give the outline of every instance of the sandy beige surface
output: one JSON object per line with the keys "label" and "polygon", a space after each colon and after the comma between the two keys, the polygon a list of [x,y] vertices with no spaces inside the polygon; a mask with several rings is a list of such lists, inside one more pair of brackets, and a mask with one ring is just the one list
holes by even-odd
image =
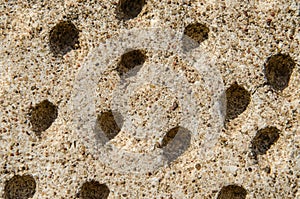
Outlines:
{"label": "sandy beige surface", "polygon": [[[296,1],[262,1],[164,0],[160,2],[152,0],[120,0],[86,1],[76,0],[54,1],[22,0],[16,1],[0,0],[0,198],[166,198],[204,198],[232,199],[257,198],[300,198],[299,186],[300,168],[300,3]],[[148,43],[137,37],[129,36],[131,43],[140,48],[120,55],[106,46],[99,48],[106,41],[118,44],[128,30],[140,31],[147,28],[158,28],[158,33],[185,35],[193,39],[192,48],[183,41],[184,51],[192,51],[200,60],[203,71],[196,70],[191,64],[177,54],[177,46],[156,50],[146,48],[151,44],[159,46],[165,35],[158,34]],[[131,85],[135,85],[134,93],[129,95],[127,107],[121,104],[126,90]],[[162,76],[156,81],[172,83],[174,90],[152,83],[157,76]],[[139,64],[143,66],[129,78],[125,75]],[[195,103],[189,107],[188,96],[193,98]],[[182,120],[187,121],[186,126],[180,126]],[[220,107],[213,106],[215,102],[221,102]],[[119,108],[118,113],[112,111],[114,107]],[[168,70],[160,70],[168,66]],[[119,88],[119,92],[112,93]]]}

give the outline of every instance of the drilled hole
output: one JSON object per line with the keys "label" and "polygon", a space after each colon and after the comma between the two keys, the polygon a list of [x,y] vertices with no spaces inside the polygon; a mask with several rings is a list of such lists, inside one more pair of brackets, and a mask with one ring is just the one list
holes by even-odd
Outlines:
{"label": "drilled hole", "polygon": [[235,83],[236,84],[231,85],[226,91],[227,106],[226,113],[226,119],[227,121],[235,118],[246,110],[247,107],[250,102],[250,94],[247,90]]}
{"label": "drilled hole", "polygon": [[79,47],[79,31],[71,21],[62,21],[52,28],[49,35],[50,49],[53,53],[55,55],[64,55],[68,52],[72,50],[80,48]]}
{"label": "drilled hole", "polygon": [[145,0],[119,0],[118,6],[118,10],[121,16],[121,18],[126,20],[134,18],[138,16],[142,10],[145,4]]}
{"label": "drilled hole", "polygon": [[245,199],[247,194],[247,192],[243,187],[235,185],[230,185],[222,188],[218,195],[217,199]]}
{"label": "drilled hole", "polygon": [[19,175],[15,175],[9,180],[5,183],[4,192],[4,199],[27,199],[33,197],[36,191],[36,183],[33,177],[29,175],[25,175],[21,176]]}
{"label": "drilled hole", "polygon": [[167,146],[167,145],[170,141],[174,139],[179,129],[179,127],[176,127],[172,129],[167,132],[162,141],[161,147],[163,147]]}
{"label": "drilled hole", "polygon": [[183,38],[183,46],[184,50],[190,50],[198,47],[200,44],[201,43],[207,39],[208,39],[209,29],[205,24],[199,23],[192,23],[194,24],[189,24],[189,25],[185,27]]}
{"label": "drilled hole", "polygon": [[160,146],[158,147],[163,149],[163,153],[169,162],[171,162],[175,160],[187,150],[190,145],[191,139],[191,132],[188,130],[184,128],[180,127],[175,127],[168,131],[163,138]]}
{"label": "drilled hole", "polygon": [[252,146],[251,145],[251,150],[255,158],[257,155],[261,155],[266,154],[266,153],[274,143],[276,143],[279,138],[279,130],[275,127],[267,127],[263,129],[262,129],[257,132],[255,136],[251,142]]}
{"label": "drilled hole", "polygon": [[[145,52],[144,52],[140,50],[132,50],[122,55],[121,58],[120,62],[118,64],[117,71],[121,77],[124,73],[128,73],[131,69],[131,75],[135,75],[144,63],[147,57],[146,58]],[[136,69],[137,70],[132,70],[132,69]]]}
{"label": "drilled hole", "polygon": [[97,121],[95,129],[96,136],[103,144],[108,141],[112,139],[119,133],[123,123],[123,119],[121,115],[117,112],[107,111],[106,112],[102,112],[97,118]]}
{"label": "drilled hole", "polygon": [[288,85],[289,83],[290,77],[295,66],[295,62],[289,55],[285,54],[279,54],[281,53],[274,55],[269,58],[268,59],[265,65],[264,71],[268,84],[272,86],[275,90],[281,90],[285,89]]}
{"label": "drilled hole", "polygon": [[108,187],[104,184],[100,184],[99,182],[95,181],[88,181],[90,182],[85,182],[81,187],[79,194],[80,198],[83,199],[104,199],[108,198],[110,191]]}
{"label": "drilled hole", "polygon": [[48,129],[58,116],[58,108],[52,103],[47,100],[44,100],[35,106],[30,108],[29,115],[29,120],[32,126],[32,130],[39,136],[42,134],[40,133]]}

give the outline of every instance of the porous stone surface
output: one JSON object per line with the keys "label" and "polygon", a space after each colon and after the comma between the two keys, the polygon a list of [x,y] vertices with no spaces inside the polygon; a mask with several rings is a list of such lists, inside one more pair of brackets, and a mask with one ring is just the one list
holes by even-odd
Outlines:
{"label": "porous stone surface", "polygon": [[[0,0],[0,198],[175,198],[250,198],[299,198],[300,156],[300,3],[296,1],[273,0],[267,1],[161,0],[106,0],[100,1],[88,0],[16,1]],[[107,46],[120,43],[127,30],[139,31],[148,28],[155,28],[173,38],[173,33],[182,39],[165,49],[146,49],[153,41],[162,42],[165,35],[155,34],[147,44],[147,38],[133,37],[130,42],[142,49],[131,49],[119,55],[120,51],[109,50]],[[203,70],[198,70],[192,64],[194,60],[199,60]],[[173,83],[173,90],[164,86],[162,82]],[[126,91],[130,88],[136,88],[130,96]],[[188,62],[189,51],[195,57]],[[189,96],[194,104],[189,106]],[[85,99],[93,104],[78,100]],[[162,85],[153,84],[157,80]],[[129,96],[127,101],[121,97]]]}

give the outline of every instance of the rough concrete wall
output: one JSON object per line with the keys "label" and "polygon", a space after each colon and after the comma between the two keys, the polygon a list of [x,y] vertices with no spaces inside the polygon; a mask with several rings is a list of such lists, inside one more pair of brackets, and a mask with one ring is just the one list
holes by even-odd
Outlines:
{"label": "rough concrete wall", "polygon": [[231,198],[235,199],[254,198],[299,198],[300,142],[300,47],[300,4],[296,1],[265,1],[161,0],[110,0],[98,1],[64,0],[42,1],[32,0],[18,1],[0,0],[0,198],[160,198]]}

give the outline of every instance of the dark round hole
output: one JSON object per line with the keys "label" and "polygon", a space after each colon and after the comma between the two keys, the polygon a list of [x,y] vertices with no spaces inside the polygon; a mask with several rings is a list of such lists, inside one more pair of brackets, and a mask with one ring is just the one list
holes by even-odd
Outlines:
{"label": "dark round hole", "polygon": [[[119,63],[117,69],[117,71],[119,74],[121,76],[126,73],[130,71],[134,73],[133,75],[135,75],[138,71],[140,69],[141,65],[143,65],[147,57],[146,58],[145,52],[144,52],[141,50],[132,50],[122,55]],[[132,70],[135,69],[137,70]]]}
{"label": "dark round hole", "polygon": [[276,90],[281,90],[285,89],[288,85],[289,83],[290,77],[295,66],[295,61],[287,54],[281,54],[279,53],[268,58],[268,59],[265,65],[264,71],[267,82],[270,85]]}
{"label": "dark round hole", "polygon": [[36,183],[33,177],[29,175],[24,175],[22,176],[18,175],[14,175],[10,180],[6,181],[4,189],[4,199],[27,199],[33,197],[36,191]]}
{"label": "dark round hole", "polygon": [[223,187],[219,193],[217,199],[245,199],[247,194],[247,192],[243,187],[235,185],[229,185],[224,187]]}
{"label": "dark round hole", "polygon": [[250,97],[251,99],[250,93],[245,89],[236,83],[235,83],[229,87],[226,91],[227,106],[226,113],[226,121],[231,120],[235,118],[239,115],[246,110],[247,107],[250,102]]}
{"label": "dark round hole", "polygon": [[71,21],[62,21],[52,28],[49,35],[50,49],[53,53],[55,55],[64,55],[68,52],[72,50],[80,48],[79,47],[79,31]]}
{"label": "dark round hole", "polygon": [[179,129],[179,127],[174,127],[176,128],[173,128],[166,133],[163,139],[160,147],[164,147],[167,146],[167,145],[170,141],[174,139]]}
{"label": "dark round hole", "polygon": [[252,138],[251,145],[251,149],[254,156],[255,158],[257,155],[261,155],[266,154],[266,153],[270,148],[279,138],[279,130],[275,127],[267,127],[258,131],[253,139]]}
{"label": "dark round hole", "polygon": [[187,150],[190,145],[191,141],[191,133],[189,130],[182,127],[177,127],[170,129],[164,136],[160,146],[158,147],[163,149],[163,154],[166,159],[170,162],[171,162],[175,160]]}
{"label": "dark round hole", "polygon": [[143,7],[145,4],[145,0],[119,0],[118,6],[118,10],[121,14],[122,15],[121,18],[126,19],[131,19],[137,17],[140,12],[142,11]]}
{"label": "dark round hole", "polygon": [[82,185],[80,190],[79,195],[81,199],[104,199],[108,198],[110,191],[108,187],[104,184],[100,184],[99,182],[93,180],[93,181],[86,182]]}
{"label": "dark round hole", "polygon": [[96,135],[97,139],[99,139],[104,143],[112,139],[120,132],[120,128],[122,127],[123,121],[122,115],[116,112],[113,113],[112,111],[108,111],[100,113],[97,119],[95,130]]}
{"label": "dark round hole", "polygon": [[44,100],[36,105],[36,106],[30,108],[29,115],[29,120],[32,126],[32,130],[39,136],[42,134],[40,133],[48,129],[58,116],[58,108],[54,104],[47,100]]}
{"label": "dark round hole", "polygon": [[183,46],[184,50],[190,50],[194,48],[197,48],[200,44],[201,43],[207,39],[208,39],[209,29],[205,24],[200,23],[196,22],[198,23],[189,24],[189,25],[185,27],[183,38]]}

